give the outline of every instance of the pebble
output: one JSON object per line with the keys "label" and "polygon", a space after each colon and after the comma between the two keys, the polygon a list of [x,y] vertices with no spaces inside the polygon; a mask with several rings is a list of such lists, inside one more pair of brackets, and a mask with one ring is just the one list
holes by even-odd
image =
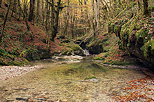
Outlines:
{"label": "pebble", "polygon": [[23,101],[28,101],[29,98],[27,97],[19,97],[17,98],[16,99],[16,100]]}
{"label": "pebble", "polygon": [[48,100],[45,98],[37,98],[36,100],[44,101]]}
{"label": "pebble", "polygon": [[93,78],[92,79],[82,80],[80,81],[83,82],[92,82],[96,83],[99,82],[99,79]]}
{"label": "pebble", "polygon": [[14,77],[19,76],[20,76],[29,72],[33,71],[37,69],[39,69],[43,67],[42,65],[37,65],[35,66],[22,66],[24,67],[18,66],[4,66],[0,67],[0,80],[7,80]]}

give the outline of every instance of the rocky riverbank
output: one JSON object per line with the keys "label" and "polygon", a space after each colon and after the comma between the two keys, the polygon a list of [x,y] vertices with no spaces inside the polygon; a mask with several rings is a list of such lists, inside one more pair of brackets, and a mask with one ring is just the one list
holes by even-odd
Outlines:
{"label": "rocky riverbank", "polygon": [[19,66],[1,66],[0,69],[0,80],[5,80],[18,76],[20,76],[27,73],[38,69],[43,68],[43,66],[41,65],[36,65],[34,66],[21,66],[23,67]]}

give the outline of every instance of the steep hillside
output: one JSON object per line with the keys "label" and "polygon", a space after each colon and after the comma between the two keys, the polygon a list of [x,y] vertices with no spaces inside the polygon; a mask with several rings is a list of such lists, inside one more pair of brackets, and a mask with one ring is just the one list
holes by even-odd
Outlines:
{"label": "steep hillside", "polygon": [[120,49],[121,49],[127,52],[127,53],[133,57],[137,58],[139,61],[150,67],[153,67],[154,65],[154,17],[143,17],[137,16],[139,17],[134,17],[128,20],[129,19],[125,19],[119,20],[110,24],[109,25],[109,30],[111,33],[115,33],[118,38],[119,36],[119,45]]}
{"label": "steep hillside", "polygon": [[[51,55],[60,54],[71,54],[75,51],[80,51],[82,50],[79,46],[73,43],[72,44],[68,44],[68,43],[61,40],[66,40],[67,39],[55,39],[55,42],[50,41],[49,38],[49,36],[51,36],[46,33],[44,28],[33,24],[32,22],[27,22],[30,28],[29,32],[27,29],[26,22],[22,20],[17,20],[17,19],[12,17],[12,18],[9,17],[6,23],[6,25],[4,31],[4,35],[1,43],[0,44],[0,65],[20,65],[28,63],[28,61],[34,60],[38,60],[43,59],[50,58],[53,56]],[[2,7],[4,8],[0,8],[0,31],[2,31],[4,22],[4,16],[7,9],[8,8]],[[76,53],[79,54],[78,52]]]}

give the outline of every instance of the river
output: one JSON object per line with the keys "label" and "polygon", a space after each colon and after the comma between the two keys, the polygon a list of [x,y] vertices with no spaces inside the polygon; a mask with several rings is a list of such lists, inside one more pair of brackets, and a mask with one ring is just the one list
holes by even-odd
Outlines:
{"label": "river", "polygon": [[[55,58],[56,60],[53,61],[49,60],[34,62],[33,65],[43,65],[43,68],[38,69],[30,72],[26,74],[6,80],[1,80],[0,89],[0,102],[116,102],[115,98],[114,97],[118,96],[122,96],[127,94],[129,93],[122,89],[127,86],[129,81],[141,79],[146,77],[146,75],[142,73],[143,72],[139,69],[128,69],[114,68],[101,65],[99,62],[93,61],[90,59],[82,59],[81,57],[75,58],[71,57],[72,59],[71,61],[67,60],[63,60],[59,61],[57,59],[62,59],[60,58]],[[70,59],[69,56],[68,59]],[[136,102],[138,101],[133,101]]]}

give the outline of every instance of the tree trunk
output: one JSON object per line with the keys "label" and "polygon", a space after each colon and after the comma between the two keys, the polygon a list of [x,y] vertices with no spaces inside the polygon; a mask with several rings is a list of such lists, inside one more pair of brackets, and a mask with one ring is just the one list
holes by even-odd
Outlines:
{"label": "tree trunk", "polygon": [[36,23],[38,23],[40,18],[40,0],[37,0],[37,9],[36,13],[37,17],[36,19]]}
{"label": "tree trunk", "polygon": [[[69,11],[70,13],[70,8],[69,7],[67,8],[65,16],[66,17],[64,29],[64,33],[65,35],[68,34],[68,30],[69,22],[70,15]],[[68,6],[70,5],[70,0],[68,0],[67,3]]]}
{"label": "tree trunk", "polygon": [[54,0],[51,1],[51,3],[47,1],[49,0],[46,0],[47,4],[48,2],[49,4],[50,5],[52,10],[50,11],[52,11],[51,16],[52,17],[51,22],[52,25],[51,30],[51,36],[50,40],[53,41],[54,41],[55,38],[58,32],[59,20],[59,15],[61,10],[62,10],[60,6],[61,6],[61,0],[57,0],[59,1],[55,3],[57,3],[56,7],[55,4]]}
{"label": "tree trunk", "polygon": [[6,24],[10,10],[11,6],[11,0],[10,3],[7,9],[7,10],[4,20],[3,26],[2,30],[0,34],[0,43],[2,40],[3,36]]}
{"label": "tree trunk", "polygon": [[52,0],[52,4],[50,5],[51,7],[51,12],[52,10],[51,17],[52,17],[51,20],[51,27],[52,25],[51,30],[51,36],[50,40],[53,41],[54,41],[54,39],[53,35],[55,35],[55,11],[54,0]]}
{"label": "tree trunk", "polygon": [[144,11],[143,12],[145,16],[148,16],[149,13],[148,8],[148,0],[143,0]]}
{"label": "tree trunk", "polygon": [[2,7],[2,0],[0,0],[0,7]]}
{"label": "tree trunk", "polygon": [[17,1],[15,0],[14,0],[13,7],[11,15],[12,18],[14,13],[16,15],[17,10],[17,6],[15,5],[17,5]]}
{"label": "tree trunk", "polygon": [[25,21],[27,28],[28,32],[30,29],[30,27],[28,23],[26,15],[25,16],[24,12],[21,7],[20,0],[18,0],[18,4],[19,8],[23,15],[23,17]]}
{"label": "tree trunk", "polygon": [[24,0],[23,8],[23,12],[24,12],[26,18],[28,15],[28,11],[27,13],[28,9],[28,5],[26,4],[28,4],[27,0]]}
{"label": "tree trunk", "polygon": [[54,41],[54,39],[56,36],[58,32],[59,21],[59,17],[60,11],[61,0],[59,0],[57,3],[57,10],[55,12],[55,21],[53,27],[52,35],[51,40]]}
{"label": "tree trunk", "polygon": [[44,7],[44,1],[42,0],[42,6],[41,10],[42,8],[41,12],[42,16],[41,14],[42,18],[42,25],[44,25],[45,18]]}
{"label": "tree trunk", "polygon": [[47,2],[46,5],[45,9],[46,17],[45,24],[46,32],[48,32],[49,28],[48,24],[49,26],[49,4]]}
{"label": "tree trunk", "polygon": [[34,20],[34,12],[35,0],[30,0],[30,8],[28,21],[30,21],[30,22]]}

